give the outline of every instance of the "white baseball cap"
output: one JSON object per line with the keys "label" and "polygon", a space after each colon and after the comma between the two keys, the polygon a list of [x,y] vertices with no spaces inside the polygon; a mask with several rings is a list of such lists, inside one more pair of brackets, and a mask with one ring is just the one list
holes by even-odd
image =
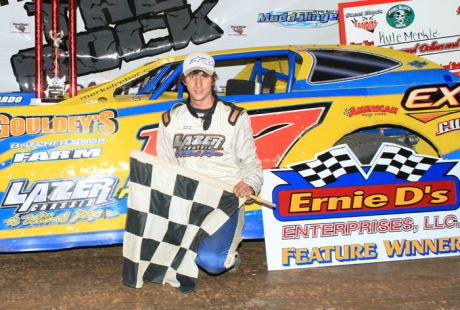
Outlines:
{"label": "white baseball cap", "polygon": [[200,70],[212,76],[215,72],[215,63],[213,58],[209,54],[202,52],[194,52],[186,57],[183,63],[183,72],[184,76],[188,76],[191,72],[196,70]]}

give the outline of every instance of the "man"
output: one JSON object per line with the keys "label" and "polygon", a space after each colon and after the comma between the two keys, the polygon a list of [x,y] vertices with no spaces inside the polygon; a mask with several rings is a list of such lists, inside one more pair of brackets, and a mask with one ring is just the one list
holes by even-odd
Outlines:
{"label": "man", "polygon": [[[260,161],[257,155],[249,118],[245,110],[230,103],[220,101],[213,90],[217,77],[214,60],[209,54],[201,52],[196,52],[186,57],[183,63],[183,71],[181,79],[188,91],[189,97],[186,102],[178,103],[169,111],[164,113],[159,128],[157,143],[157,156],[187,168],[202,173],[233,185],[233,193],[237,196],[242,198],[257,194],[260,190],[263,180],[263,173]],[[236,269],[240,262],[237,248],[242,239],[242,232],[244,221],[244,210],[239,210],[215,233],[204,241],[199,248],[196,263],[211,274],[218,274],[230,268]]]}

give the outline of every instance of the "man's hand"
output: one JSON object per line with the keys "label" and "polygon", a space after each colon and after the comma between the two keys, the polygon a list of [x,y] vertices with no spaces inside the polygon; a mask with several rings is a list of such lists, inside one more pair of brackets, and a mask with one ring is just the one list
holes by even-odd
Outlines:
{"label": "man's hand", "polygon": [[246,200],[251,200],[250,195],[254,195],[254,191],[253,191],[252,187],[251,187],[242,181],[241,181],[237,184],[236,184],[233,190],[233,193],[238,197],[242,198],[246,198]]}

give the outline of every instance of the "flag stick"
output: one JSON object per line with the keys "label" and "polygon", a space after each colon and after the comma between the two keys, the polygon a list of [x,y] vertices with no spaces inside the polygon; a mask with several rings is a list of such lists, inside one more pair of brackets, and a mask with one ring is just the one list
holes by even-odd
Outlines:
{"label": "flag stick", "polygon": [[249,197],[264,205],[266,205],[273,208],[276,208],[276,205],[275,204],[271,202],[258,197],[254,195],[250,195]]}

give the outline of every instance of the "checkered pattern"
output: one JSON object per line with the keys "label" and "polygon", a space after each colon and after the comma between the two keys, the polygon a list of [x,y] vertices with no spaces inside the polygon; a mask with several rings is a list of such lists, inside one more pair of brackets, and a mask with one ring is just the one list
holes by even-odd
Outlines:
{"label": "checkered pattern", "polygon": [[198,275],[198,268],[195,263],[198,247],[205,238],[214,233],[244,202],[236,197],[233,193],[219,187],[219,182],[204,176],[197,179],[197,174],[141,152],[132,151],[130,162],[130,190],[123,248],[123,281],[126,285],[137,288],[141,287],[145,282],[168,283],[177,288],[182,292],[189,292],[195,289]]}
{"label": "checkered pattern", "polygon": [[385,145],[378,159],[374,168],[374,171],[387,172],[394,174],[398,178],[414,182],[419,180],[431,166],[433,164],[437,162],[436,158],[415,155],[412,150],[396,146],[397,145]]}
{"label": "checkered pattern", "polygon": [[303,178],[315,187],[321,187],[334,182],[341,176],[345,174],[354,173],[359,171],[356,160],[351,157],[349,149],[345,147],[338,147],[327,151],[317,156],[315,160],[289,166],[293,170],[298,172]]}

